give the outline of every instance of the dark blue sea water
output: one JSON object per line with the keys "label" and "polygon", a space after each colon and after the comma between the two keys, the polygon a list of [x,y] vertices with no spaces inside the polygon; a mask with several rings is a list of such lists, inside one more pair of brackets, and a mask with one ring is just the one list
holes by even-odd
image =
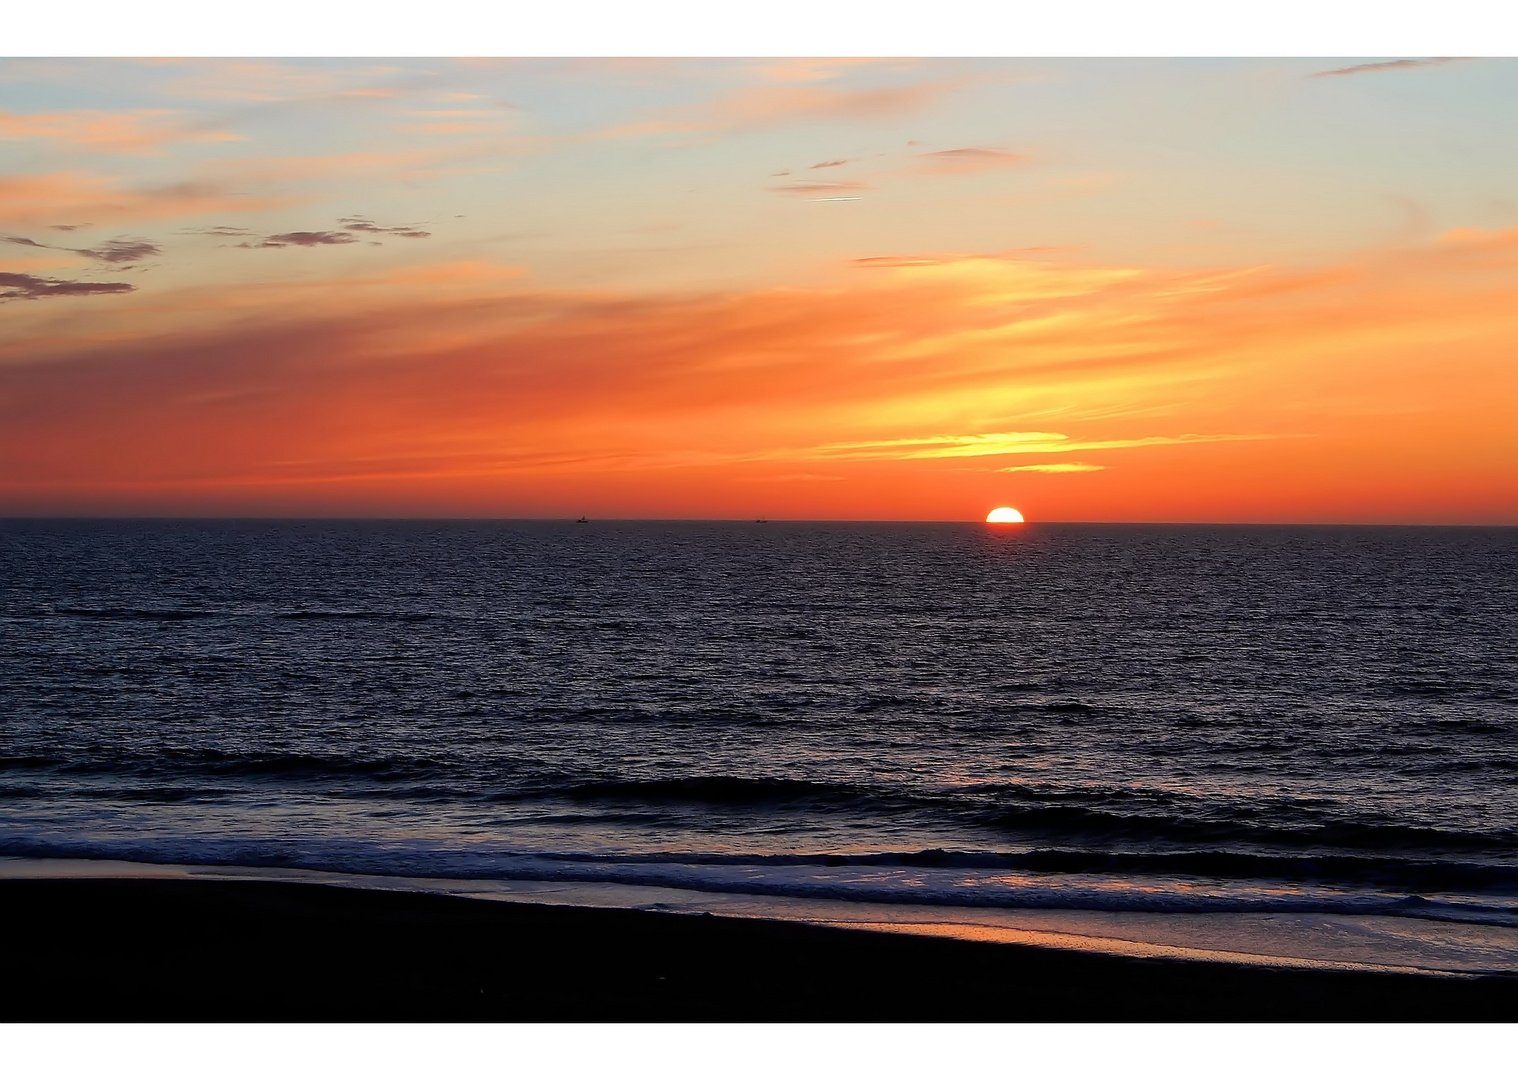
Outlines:
{"label": "dark blue sea water", "polygon": [[0,523],[0,854],[273,867],[432,877],[620,882],[761,895],[986,907],[1166,911],[1387,913],[1518,927],[1518,529],[917,524],[392,522],[8,522]]}

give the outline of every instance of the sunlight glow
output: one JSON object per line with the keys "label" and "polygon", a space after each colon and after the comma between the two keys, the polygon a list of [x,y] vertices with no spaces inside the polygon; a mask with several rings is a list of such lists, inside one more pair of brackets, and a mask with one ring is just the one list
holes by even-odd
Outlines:
{"label": "sunlight glow", "polygon": [[985,519],[987,523],[1022,523],[1024,519],[1023,515],[1016,509],[1009,507],[999,507],[992,510]]}
{"label": "sunlight glow", "polygon": [[[952,521],[1004,494],[1035,503],[1042,522],[1409,521],[1518,524],[1518,364],[1518,220],[1492,200],[1511,186],[1507,147],[1518,62],[1327,67],[1313,58],[1194,61],[664,59],[655,64],[407,60],[190,58],[170,66],[103,57],[0,65],[0,515],[737,519]],[[1005,118],[1026,107],[1035,79],[1040,122],[1011,135]],[[698,175],[674,182],[671,163],[689,150]]]}

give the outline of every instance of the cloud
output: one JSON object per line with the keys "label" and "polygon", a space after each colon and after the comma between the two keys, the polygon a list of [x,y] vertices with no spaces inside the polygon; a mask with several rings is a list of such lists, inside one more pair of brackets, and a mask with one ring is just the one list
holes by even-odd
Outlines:
{"label": "cloud", "polygon": [[286,105],[296,107],[346,97],[361,98],[387,94],[386,81],[394,79],[397,70],[384,64],[360,68],[308,64],[293,60],[277,60],[214,58],[197,58],[181,61],[176,67],[175,76],[159,84],[159,91],[172,97],[211,100],[226,100],[276,106]]}
{"label": "cloud", "polygon": [[974,147],[968,147],[917,154],[917,171],[936,174],[962,174],[1023,165],[1031,160],[1027,155]]}
{"label": "cloud", "polygon": [[945,255],[879,256],[857,258],[852,261],[852,265],[867,269],[890,269],[936,267],[984,261],[1003,261],[1026,260],[1029,256],[1051,254],[1079,250],[1075,245],[1041,245],[1022,248],[986,255],[967,254]]}
{"label": "cloud", "polygon": [[125,283],[93,283],[64,281],[25,274],[0,272],[0,300],[19,299],[29,300],[61,297],[114,294],[134,291],[135,286]]}
{"label": "cloud", "polygon": [[76,110],[47,113],[23,114],[0,111],[0,140],[41,139],[96,152],[144,153],[156,151],[168,143],[186,141],[234,141],[243,137],[229,133],[187,127],[176,110],[142,109],[129,112],[109,112],[97,110]]}
{"label": "cloud", "polygon": [[919,113],[949,93],[968,85],[969,78],[927,80],[861,89],[845,89],[826,86],[785,84],[752,86],[733,93],[708,104],[674,110],[660,117],[623,124],[593,133],[592,138],[615,138],[670,134],[704,134],[748,130],[801,121],[837,119],[859,121],[889,119]]}
{"label": "cloud", "polygon": [[[416,239],[429,238],[432,233],[413,226],[382,226],[365,217],[345,217],[338,220],[339,228],[335,230],[307,231],[294,231],[269,235],[257,242],[245,242],[235,246],[250,249],[268,248],[333,246],[357,243],[361,236],[385,235]],[[233,237],[247,235],[248,231],[229,227],[217,227],[199,232],[204,235]]]}
{"label": "cloud", "polygon": [[870,442],[832,444],[814,448],[818,454],[826,457],[857,458],[925,459],[1063,453],[1102,449],[1120,449],[1153,446],[1255,440],[1281,436],[1222,434],[1190,434],[1101,440],[1073,439],[1062,433],[1034,431],[1008,431],[954,435],[934,435]]}
{"label": "cloud", "polygon": [[1312,73],[1309,77],[1317,78],[1349,76],[1380,72],[1438,66],[1462,61],[1469,58],[1451,57],[1420,59],[1400,59],[1392,61],[1367,63]]}
{"label": "cloud", "polygon": [[[383,173],[393,180],[422,178],[439,174],[438,166],[485,153],[504,153],[516,148],[519,141],[492,140],[486,148],[473,144],[453,145],[426,151],[363,152],[250,159],[244,158],[209,161],[201,165],[205,175],[214,181],[240,188],[250,184],[286,184],[313,180],[329,184],[347,176],[371,177]],[[532,146],[531,140],[521,140],[520,144]]]}
{"label": "cloud", "polygon": [[782,194],[812,198],[847,195],[848,193],[869,190],[871,186],[861,181],[843,181],[834,183],[818,182],[807,182],[772,185],[767,190]]}
{"label": "cloud", "polygon": [[1046,473],[1052,474],[1092,472],[1105,470],[1108,466],[1079,462],[1051,463],[1010,466],[1001,468],[995,471],[1010,473],[1023,472]]}
{"label": "cloud", "polygon": [[853,259],[854,265],[866,268],[893,268],[935,266],[942,265],[945,260],[938,258],[923,256],[876,256]]}
{"label": "cloud", "polygon": [[819,86],[764,86],[749,88],[716,103],[711,110],[713,121],[724,127],[753,127],[800,119],[830,118],[864,120],[902,116],[921,111],[949,91],[961,85],[959,80],[931,80],[897,85],[854,90],[836,89]]}
{"label": "cloud", "polygon": [[162,249],[156,243],[147,240],[118,238],[110,240],[98,248],[75,249],[57,245],[44,244],[21,236],[0,236],[0,241],[40,249],[65,251],[112,265],[130,265],[150,256],[160,254]]}
{"label": "cloud", "polygon": [[160,246],[148,240],[113,239],[96,249],[72,249],[75,253],[113,265],[129,265],[148,257],[160,254],[162,250]]}
{"label": "cloud", "polygon": [[997,467],[1086,464],[1082,457],[1129,450],[1146,465],[1119,473],[1130,502],[1089,506],[1082,514],[1204,514],[1227,504],[1228,516],[1316,490],[1323,502],[1366,469],[1404,506],[1420,492],[1512,490],[1513,300],[1518,290],[1518,232],[1470,234],[1309,271],[1229,266],[1188,270],[933,256],[786,288],[641,294],[543,289],[498,267],[453,264],[319,280],[289,276],[237,288],[208,285],[154,296],[154,305],[100,304],[88,320],[10,318],[0,356],[0,507],[140,505],[148,492],[236,512],[280,495],[304,513],[377,492],[365,513],[433,506],[437,490],[470,493],[452,507],[498,513],[523,491],[561,492],[592,481],[627,495],[630,510],[699,476],[711,491],[774,475],[847,476],[851,484],[808,484],[842,500],[858,490],[912,515],[951,488],[978,501]]}
{"label": "cloud", "polygon": [[366,218],[356,217],[344,217],[338,221],[345,230],[373,234],[385,234],[418,239],[431,237],[431,233],[413,226],[381,226]]}
{"label": "cloud", "polygon": [[893,62],[869,58],[790,58],[782,60],[763,62],[756,70],[762,77],[777,82],[818,82],[836,78],[848,71],[863,65],[881,65]]}
{"label": "cloud", "polygon": [[[438,165],[478,151],[453,149],[448,153],[412,154],[357,153],[307,157],[201,162],[196,167],[197,177],[173,184],[127,185],[120,178],[77,171],[0,175],[0,220],[12,227],[55,227],[58,222],[105,225],[120,222],[137,223],[168,219],[234,215],[288,206],[320,197],[312,189],[318,184],[330,185],[353,173],[375,174],[382,171],[396,180],[441,175]],[[393,234],[415,236],[420,230],[405,225]],[[73,223],[61,232],[86,227]]]}
{"label": "cloud", "polygon": [[350,233],[341,231],[296,231],[271,235],[256,244],[244,243],[236,246],[246,248],[281,248],[290,246],[309,247],[352,244],[358,242],[357,238]]}
{"label": "cloud", "polygon": [[808,168],[812,170],[836,167],[849,164],[852,159],[839,159],[820,162],[810,166]]}
{"label": "cloud", "polygon": [[43,174],[13,174],[0,177],[0,219],[15,225],[42,224],[71,220],[101,223],[124,221],[137,222],[267,209],[291,201],[284,198],[254,197],[232,191],[220,183],[192,181],[174,184],[132,188],[118,187],[112,179],[74,172]]}

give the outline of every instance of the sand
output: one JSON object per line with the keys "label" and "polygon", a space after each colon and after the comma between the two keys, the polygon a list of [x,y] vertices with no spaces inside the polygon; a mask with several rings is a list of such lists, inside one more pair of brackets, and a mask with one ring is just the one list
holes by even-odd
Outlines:
{"label": "sand", "polygon": [[1518,976],[1456,977],[1381,972],[1284,969],[1216,962],[1139,958],[752,919],[520,903],[289,882],[176,879],[0,880],[0,908],[9,932],[0,1013],[4,1021],[556,1021],[1101,1021],[1184,1020],[1407,1021],[1518,1020]]}

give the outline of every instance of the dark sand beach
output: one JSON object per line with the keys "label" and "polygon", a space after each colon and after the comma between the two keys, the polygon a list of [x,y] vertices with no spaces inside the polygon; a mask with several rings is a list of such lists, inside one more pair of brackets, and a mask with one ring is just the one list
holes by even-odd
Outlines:
{"label": "dark sand beach", "polygon": [[1509,1021],[1518,1019],[1518,979],[1514,977],[1445,977],[1386,972],[1283,969],[1198,961],[1146,959],[739,918],[499,902],[426,894],[264,881],[96,879],[0,881],[0,910],[11,933],[2,992],[4,1021]]}

